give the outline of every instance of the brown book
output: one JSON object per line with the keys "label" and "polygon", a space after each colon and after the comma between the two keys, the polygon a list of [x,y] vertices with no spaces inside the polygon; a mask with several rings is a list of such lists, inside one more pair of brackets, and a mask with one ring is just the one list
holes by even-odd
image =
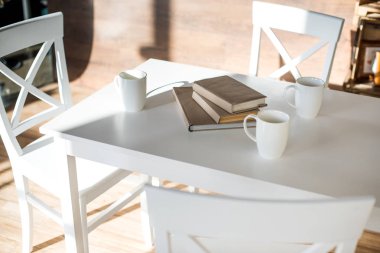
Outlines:
{"label": "brown book", "polygon": [[[242,120],[235,122],[221,124],[217,124],[195,101],[192,97],[193,89],[192,87],[173,87],[173,93],[181,112],[189,131],[211,130],[214,129],[221,129],[242,128],[243,126]],[[249,128],[256,125],[255,121],[248,123]]]}
{"label": "brown book", "polygon": [[265,104],[261,104],[263,105],[257,107],[252,110],[242,112],[238,113],[230,113],[213,103],[197,93],[197,92],[193,91],[192,96],[192,98],[196,101],[198,105],[202,107],[215,122],[219,124],[222,123],[239,122],[243,121],[246,116],[250,114],[257,114],[257,111],[258,113],[260,107],[265,106],[267,105]]}
{"label": "brown book", "polygon": [[257,107],[262,104],[265,104],[265,100],[266,96],[253,89],[238,81],[228,76],[221,76],[212,78],[200,80],[194,82],[193,88],[196,92],[215,104],[222,108],[227,112],[232,113],[250,110]]}

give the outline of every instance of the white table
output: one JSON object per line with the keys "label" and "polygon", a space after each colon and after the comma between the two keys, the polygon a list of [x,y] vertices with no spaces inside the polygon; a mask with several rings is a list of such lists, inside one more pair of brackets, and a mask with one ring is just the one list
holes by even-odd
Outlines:
{"label": "white table", "polygon": [[[230,74],[235,78],[267,95],[268,108],[278,109],[287,112],[291,117],[289,141],[283,157],[277,160],[265,160],[258,155],[256,145],[247,137],[242,129],[188,132],[171,92],[164,89],[159,90],[149,98],[143,111],[138,113],[124,113],[113,85],[108,85],[40,128],[42,133],[55,135],[59,143],[65,142],[67,157],[81,157],[143,173],[148,175],[186,184],[229,195],[262,198],[286,198],[290,199],[332,197],[373,194],[378,200],[366,229],[380,232],[380,99],[356,95],[326,89],[322,108],[318,117],[313,120],[305,120],[297,117],[294,111],[283,101],[282,92],[288,83],[236,74]],[[216,70],[150,59],[137,68],[148,72],[148,91],[175,81],[190,81],[229,73]],[[80,245],[81,231],[78,215],[74,211],[65,213],[64,218],[70,226],[65,232],[69,252],[83,252]],[[71,210],[77,210],[78,204],[75,194],[69,190],[76,188],[76,180],[74,176],[66,190],[68,198],[66,203]]]}

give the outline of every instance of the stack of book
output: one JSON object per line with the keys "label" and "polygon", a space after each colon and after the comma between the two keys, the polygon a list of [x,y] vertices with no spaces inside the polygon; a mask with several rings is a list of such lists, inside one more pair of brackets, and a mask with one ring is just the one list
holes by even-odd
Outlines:
{"label": "stack of book", "polygon": [[[239,128],[244,127],[242,123],[245,117],[250,114],[257,114],[259,108],[266,106],[265,100],[266,96],[234,79],[228,76],[222,76],[195,81],[192,87],[177,87],[173,88],[173,93],[185,119],[189,131],[218,129]],[[256,122],[249,122],[249,125],[254,126]]]}

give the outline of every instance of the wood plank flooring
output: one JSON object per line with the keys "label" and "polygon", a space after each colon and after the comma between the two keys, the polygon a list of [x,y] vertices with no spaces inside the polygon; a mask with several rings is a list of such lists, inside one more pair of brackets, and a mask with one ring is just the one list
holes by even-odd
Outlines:
{"label": "wood plank flooring", "polygon": [[[118,71],[136,66],[148,58],[168,59],[179,62],[229,70],[242,73],[247,73],[251,31],[250,16],[251,1],[241,0],[197,0],[193,1],[181,0],[150,0],[128,1],[112,0],[108,1],[92,0],[88,1],[58,0],[49,2],[49,12],[60,11],[64,12],[65,28],[65,45],[70,81],[76,85],[72,86],[74,101],[79,101],[111,80]],[[140,226],[140,206],[138,199],[121,211],[117,215],[90,234],[90,252],[129,252],[140,253],[154,251],[144,246]],[[21,235],[18,203],[9,160],[2,144],[0,144],[0,253],[21,252]],[[355,0],[338,0],[330,1],[268,0],[273,2],[305,8],[343,17],[346,21],[338,47],[331,81],[339,84],[344,78],[350,59],[350,32]],[[34,213],[35,225],[34,252],[64,252],[63,229],[37,211]],[[132,186],[134,182],[126,181],[114,188],[103,198],[90,205],[88,213],[92,214],[102,209],[119,193]],[[357,253],[380,252],[380,234],[365,232],[359,244]],[[23,143],[28,143],[39,135],[37,127],[19,137]],[[59,203],[38,186],[31,188],[44,198],[50,200],[53,206],[59,208]],[[44,105],[40,103],[29,103],[24,114],[33,113]],[[270,55],[262,55],[268,59],[273,59]],[[178,185],[168,184],[169,188]]]}
{"label": "wood plank flooring", "polygon": [[[140,204],[138,198],[136,200],[117,213],[115,217],[106,222],[90,234],[90,252],[103,253],[109,252],[144,253],[154,252],[154,249],[145,248],[143,241],[140,223]],[[8,253],[21,252],[21,235],[20,222],[17,198],[10,164],[6,153],[1,143],[0,152],[0,253]],[[65,252],[63,229],[38,211],[34,211],[34,219],[35,223],[34,228],[34,245],[33,252],[41,253],[46,252],[56,253]],[[103,209],[115,198],[126,189],[133,186],[138,180],[139,175],[135,175],[132,180],[124,181],[112,189],[104,196],[89,205],[89,215],[93,215]],[[380,234],[365,232],[359,243],[356,253],[371,253],[380,252]],[[59,202],[36,185],[32,185],[32,189],[37,195],[46,200],[59,210]],[[91,94],[94,90],[87,88],[74,86],[72,91],[74,100],[76,102]],[[33,113],[43,105],[39,102],[31,102],[26,107],[26,114]],[[27,143],[39,135],[37,128],[32,131],[22,136],[23,142]],[[166,183],[166,187],[181,187],[183,186],[170,183]]]}
{"label": "wood plank flooring", "polygon": [[[252,28],[251,15],[252,1],[244,0],[148,0],[130,1],[110,0],[106,1],[98,0],[83,1],[69,0],[49,1],[49,12],[62,11],[64,15],[65,27],[65,44],[70,80],[82,85],[93,87],[100,87],[105,83],[111,81],[115,74],[125,69],[132,68],[149,58],[156,58],[226,70],[243,74],[248,72]],[[351,40],[352,20],[354,13],[355,0],[321,0],[317,1],[309,0],[265,0],[265,1],[303,8],[344,18],[345,22],[340,40],[337,46],[336,54],[330,80],[331,83],[342,85],[349,67],[351,54]],[[280,61],[278,55],[264,34],[259,75],[265,76],[275,70]],[[292,57],[296,57],[303,50],[311,46],[303,43],[300,36],[277,33]],[[317,66],[322,63],[322,56],[309,58],[300,70],[303,75],[313,75],[319,74]]]}

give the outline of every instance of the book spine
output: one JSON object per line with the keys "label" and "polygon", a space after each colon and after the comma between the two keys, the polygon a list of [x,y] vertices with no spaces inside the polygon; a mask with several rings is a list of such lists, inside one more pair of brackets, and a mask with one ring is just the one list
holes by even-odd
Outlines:
{"label": "book spine", "polygon": [[220,122],[220,117],[218,113],[205,101],[204,100],[197,92],[193,91],[192,96],[192,97],[197,104],[214,120],[217,124]]}
{"label": "book spine", "polygon": [[217,105],[226,111],[230,113],[233,113],[232,108],[232,104],[229,103],[223,99],[217,96],[213,93],[201,86],[196,83],[194,83],[193,86],[193,90],[210,101]]}

